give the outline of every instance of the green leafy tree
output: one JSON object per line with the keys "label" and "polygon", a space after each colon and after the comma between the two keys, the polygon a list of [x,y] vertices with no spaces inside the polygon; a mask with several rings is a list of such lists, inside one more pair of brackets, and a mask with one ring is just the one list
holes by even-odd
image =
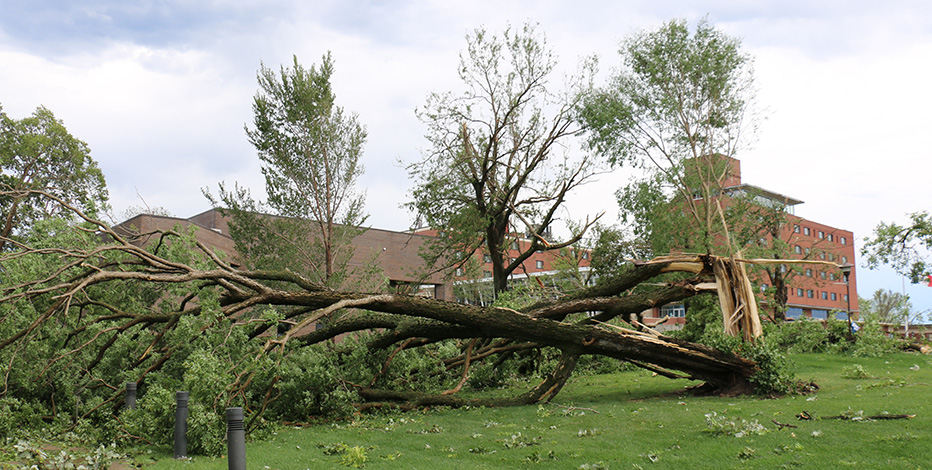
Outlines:
{"label": "green leafy tree", "polygon": [[[580,239],[590,223],[583,224],[564,242],[554,242],[548,235],[568,194],[593,176],[596,168],[591,155],[567,151],[578,131],[574,113],[582,94],[588,90],[595,65],[593,60],[585,60],[578,75],[569,79],[562,91],[555,92],[547,84],[557,62],[542,36],[531,24],[519,29],[508,28],[499,36],[480,28],[467,36],[467,47],[460,57],[459,76],[464,86],[463,92],[432,93],[418,115],[428,128],[427,135],[430,145],[423,160],[407,166],[415,185],[408,208],[417,213],[420,223],[442,232],[425,257],[437,269],[462,265],[478,252],[489,255],[495,293],[506,290],[509,275],[538,250],[557,250],[571,245]],[[516,256],[508,256],[509,245],[520,236],[528,236],[532,241]]]}
{"label": "green leafy tree", "polygon": [[901,324],[917,317],[912,313],[913,307],[907,295],[886,289],[878,289],[874,293],[871,299],[859,299],[860,313],[876,322],[882,323]]}
{"label": "green leafy tree", "polygon": [[10,239],[28,229],[39,220],[72,214],[28,191],[44,191],[72,204],[91,215],[107,209],[108,194],[104,176],[91,156],[88,145],[70,134],[62,121],[56,118],[50,110],[41,106],[30,116],[19,120],[11,118],[0,109],[0,188],[9,191],[0,200],[0,251],[7,247]]}
{"label": "green leafy tree", "polygon": [[637,239],[631,236],[622,228],[615,226],[608,226],[598,225],[594,228],[590,267],[596,277],[608,277],[625,269],[631,259],[650,259],[650,251],[641,239]]}
{"label": "green leafy tree", "polygon": [[897,272],[909,278],[912,283],[919,283],[927,280],[932,271],[929,260],[929,251],[932,247],[932,221],[927,210],[909,214],[910,221],[904,225],[882,222],[875,228],[873,236],[865,238],[865,244],[860,252],[866,257],[866,263],[869,268],[874,269],[881,265],[889,265]]}
{"label": "green leafy tree", "polygon": [[245,129],[250,142],[257,150],[265,178],[268,201],[264,203],[254,200],[246,189],[236,186],[231,191],[220,184],[219,200],[207,195],[224,212],[232,216],[231,231],[238,252],[250,267],[268,269],[298,269],[313,281],[332,288],[346,288],[351,284],[347,266],[353,254],[351,242],[363,229],[367,216],[364,212],[364,197],[356,192],[356,181],[363,171],[360,161],[367,132],[355,113],[348,113],[336,105],[331,80],[334,69],[332,57],[327,53],[319,66],[303,67],[295,56],[293,66],[275,71],[263,65],[258,74],[260,89],[253,101],[254,127]]}
{"label": "green leafy tree", "polygon": [[[622,190],[619,195],[626,213],[646,224],[635,230],[635,235],[650,242],[655,252],[668,252],[673,248],[730,255],[734,250],[717,197],[732,175],[729,159],[742,147],[744,135],[754,130],[753,107],[753,77],[750,57],[741,51],[739,40],[727,36],[704,20],[699,22],[692,33],[685,21],[673,20],[655,31],[637,34],[624,41],[621,50],[623,66],[612,78],[610,85],[588,96],[581,115],[589,134],[589,144],[617,166],[628,164],[646,170],[646,178]],[[670,201],[677,210],[670,210]]]}
{"label": "green leafy tree", "polygon": [[[620,52],[623,66],[613,76],[609,85],[588,95],[580,116],[587,128],[589,146],[604,154],[614,166],[629,165],[644,172],[642,177],[618,192],[623,217],[633,221],[632,233],[635,245],[648,247],[655,256],[674,252],[698,253],[743,258],[748,247],[746,240],[768,239],[769,235],[750,212],[757,210],[733,199],[738,173],[735,157],[756,130],[752,58],[742,51],[740,41],[716,29],[705,19],[691,28],[684,20],[673,20],[654,30],[633,35],[623,42]],[[739,318],[749,321],[748,326],[757,335],[756,308],[751,308],[747,317],[741,309],[725,313],[731,317],[726,325],[735,325]],[[747,289],[739,287],[722,299],[734,296],[739,303],[749,302]],[[779,278],[783,272],[773,271]],[[747,268],[738,265],[739,272]]]}

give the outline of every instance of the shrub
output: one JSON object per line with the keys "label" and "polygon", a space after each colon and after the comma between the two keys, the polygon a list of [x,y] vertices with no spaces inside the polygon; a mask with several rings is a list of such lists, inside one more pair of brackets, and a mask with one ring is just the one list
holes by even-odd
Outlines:
{"label": "shrub", "polygon": [[854,364],[853,365],[842,367],[842,377],[850,379],[861,379],[870,378],[870,376],[861,364]]}
{"label": "shrub", "polygon": [[24,429],[37,428],[41,426],[41,417],[48,414],[47,409],[42,405],[34,401],[27,401],[11,397],[5,396],[0,398],[0,441],[14,438],[21,437]]}

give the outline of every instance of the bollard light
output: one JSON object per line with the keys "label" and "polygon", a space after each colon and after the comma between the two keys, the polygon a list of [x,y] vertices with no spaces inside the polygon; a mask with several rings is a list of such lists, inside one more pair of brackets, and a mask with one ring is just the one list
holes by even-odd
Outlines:
{"label": "bollard light", "polygon": [[125,409],[135,409],[136,403],[137,382],[127,382],[125,386]]}
{"label": "bollard light", "polygon": [[187,441],[186,437],[187,425],[189,391],[177,391],[176,396],[177,406],[176,404],[174,439],[174,459],[180,459],[187,458]]}
{"label": "bollard light", "polygon": [[239,407],[226,408],[227,433],[228,451],[228,470],[246,470],[245,455],[245,444],[244,415],[243,408]]}

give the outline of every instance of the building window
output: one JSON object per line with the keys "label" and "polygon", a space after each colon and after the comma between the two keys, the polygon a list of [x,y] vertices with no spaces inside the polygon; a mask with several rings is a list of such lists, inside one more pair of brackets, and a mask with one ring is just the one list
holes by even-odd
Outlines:
{"label": "building window", "polygon": [[803,289],[801,288],[797,288],[797,296],[799,297],[803,297]]}
{"label": "building window", "polygon": [[820,239],[824,239],[825,237],[824,231],[820,231],[822,230],[818,231],[818,238]]}
{"label": "building window", "polygon": [[800,226],[798,225],[794,225],[794,233],[800,233]]}
{"label": "building window", "polygon": [[824,251],[820,251],[819,256],[821,260],[825,260],[826,258],[826,253]]}
{"label": "building window", "polygon": [[830,282],[835,280],[835,276],[833,272],[831,272],[828,274]]}
{"label": "building window", "polygon": [[808,277],[812,277],[812,273],[813,273],[811,268],[807,268],[805,272],[806,276]]}
{"label": "building window", "polygon": [[820,275],[821,279],[826,279],[827,277],[827,273],[824,271],[820,271]]}
{"label": "building window", "polygon": [[491,263],[492,261],[491,256],[488,254],[484,254],[483,257],[485,263]]}
{"label": "building window", "polygon": [[760,285],[760,290],[762,293],[765,292],[768,287],[768,285],[764,283]]}
{"label": "building window", "polygon": [[840,237],[840,242],[842,245],[846,245],[847,244],[846,237]]}
{"label": "building window", "polygon": [[848,259],[847,256],[843,256],[841,257],[842,263],[848,263]]}
{"label": "building window", "polygon": [[831,293],[831,300],[833,301],[837,301],[837,293],[833,293],[835,292]]}
{"label": "building window", "polygon": [[787,265],[785,264],[781,264],[780,267],[780,272],[782,273],[786,273],[787,271]]}
{"label": "building window", "polygon": [[539,269],[543,269],[544,267],[544,262],[541,260],[537,260],[536,263],[536,268]]}
{"label": "building window", "polygon": [[517,241],[513,241],[512,243],[511,241],[511,249],[514,250],[518,250],[519,248],[519,244]]}
{"label": "building window", "polygon": [[814,292],[812,289],[808,289],[806,292],[806,297],[809,298],[814,298]]}
{"label": "building window", "polygon": [[828,260],[830,261],[834,261],[835,255],[833,253],[829,253],[828,256]]}
{"label": "building window", "polygon": [[683,304],[669,304],[661,307],[660,312],[661,317],[666,316],[677,318],[681,318],[685,317],[685,308]]}
{"label": "building window", "polygon": [[821,295],[822,300],[828,300],[828,292],[823,291],[822,290]]}
{"label": "building window", "polygon": [[811,235],[811,232],[809,227],[804,227],[804,235],[808,235],[807,236]]}
{"label": "building window", "polygon": [[461,276],[465,273],[464,272],[463,268],[456,268],[455,273],[456,276]]}
{"label": "building window", "polygon": [[831,233],[829,233],[828,236],[828,240],[830,241],[834,241],[834,235]]}
{"label": "building window", "polygon": [[848,295],[846,293],[843,297],[844,301],[846,301],[847,303],[848,299]]}
{"label": "building window", "polygon": [[795,245],[794,248],[794,250],[796,254],[800,254],[802,253],[802,249],[801,246],[797,245]]}
{"label": "building window", "polygon": [[806,250],[805,251],[806,255],[809,255],[811,251],[812,250],[808,247],[804,249]]}
{"label": "building window", "polygon": [[589,257],[589,252],[584,250],[583,252],[582,250],[582,256],[581,254],[582,259],[588,259]]}

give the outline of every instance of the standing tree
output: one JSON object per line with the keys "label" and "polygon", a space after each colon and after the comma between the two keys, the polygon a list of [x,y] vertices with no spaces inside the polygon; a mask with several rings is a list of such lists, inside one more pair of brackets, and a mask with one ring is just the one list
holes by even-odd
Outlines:
{"label": "standing tree", "polygon": [[[645,223],[640,234],[655,252],[688,251],[729,256],[740,255],[741,247],[734,242],[733,228],[727,219],[722,193],[734,178],[732,158],[742,146],[744,134],[754,129],[753,108],[753,77],[750,57],[741,51],[739,41],[717,30],[704,19],[691,31],[685,21],[673,20],[655,31],[638,34],[625,41],[621,49],[623,65],[609,86],[588,96],[580,116],[588,129],[590,146],[608,156],[611,163],[618,166],[628,163],[647,171],[646,179],[619,192],[622,208],[632,211],[637,223]],[[733,313],[727,301],[721,305],[727,326],[744,321],[754,337],[761,332],[754,302],[742,309],[743,301],[736,301]],[[735,291],[735,300],[748,297]]]}
{"label": "standing tree", "polygon": [[[422,223],[441,232],[426,257],[429,263],[440,269],[454,265],[460,266],[480,251],[490,256],[494,289],[496,293],[507,289],[508,276],[536,251],[562,249],[578,241],[594,220],[583,224],[565,242],[557,243],[547,237],[568,194],[594,176],[594,161],[587,153],[579,156],[570,152],[571,138],[578,133],[574,113],[583,92],[589,89],[596,64],[591,60],[584,61],[579,74],[568,81],[561,93],[552,92],[547,82],[557,64],[542,35],[529,24],[519,30],[507,29],[501,36],[479,29],[467,37],[467,47],[460,57],[459,75],[466,89],[461,93],[432,93],[418,117],[428,126],[429,150],[423,160],[407,167],[415,182],[412,199],[406,206],[416,212]],[[528,234],[531,241],[516,257],[508,258],[508,249],[519,231]]]}
{"label": "standing tree", "polygon": [[108,195],[104,176],[91,156],[88,144],[70,135],[61,120],[56,119],[51,111],[44,107],[39,107],[31,116],[20,120],[12,119],[0,109],[0,188],[6,192],[0,199],[0,211],[3,215],[0,221],[0,252],[6,247],[11,238],[32,226],[36,221],[58,216],[71,214],[28,191],[45,191],[71,203],[89,213],[94,214],[107,208]]}
{"label": "standing tree", "polygon": [[[704,20],[699,22],[692,35],[685,21],[671,21],[656,31],[635,35],[624,42],[621,51],[624,66],[614,77],[609,86],[590,95],[581,114],[589,132],[590,145],[608,157],[611,163],[619,166],[629,162],[648,171],[648,181],[629,187],[622,195],[623,199],[642,205],[641,212],[657,212],[656,202],[666,204],[673,195],[681,211],[669,212],[669,218],[688,220],[690,243],[679,247],[711,253],[717,251],[716,244],[722,243],[725,255],[733,252],[716,197],[732,175],[728,159],[736,154],[742,142],[740,138],[753,127],[753,119],[748,119],[752,111],[753,81],[750,58],[740,50],[740,41],[721,33]],[[668,224],[651,232],[673,234]],[[672,221],[682,229],[683,223]]]}
{"label": "standing tree", "polygon": [[[260,89],[253,100],[254,128],[246,128],[247,136],[258,152],[266,182],[267,204],[256,202],[245,189],[238,187],[231,191],[220,185],[221,211],[232,216],[231,231],[238,251],[251,268],[279,269],[299,267],[313,281],[332,288],[346,287],[348,280],[347,265],[352,255],[351,240],[360,233],[367,217],[363,212],[364,197],[355,192],[356,181],[364,169],[359,163],[367,133],[356,114],[348,114],[336,104],[330,81],[333,71],[333,61],[328,53],[319,67],[303,68],[295,56],[293,68],[283,68],[277,73],[263,65],[258,74]],[[263,214],[269,208],[275,217]],[[219,203],[207,194],[216,207]]]}
{"label": "standing tree", "polygon": [[886,289],[879,289],[874,292],[872,299],[859,299],[860,310],[864,317],[883,323],[897,324],[898,325],[913,319],[912,310],[912,305],[907,295]]}
{"label": "standing tree", "polygon": [[909,278],[912,283],[919,283],[927,280],[932,273],[932,267],[927,259],[929,250],[932,250],[932,221],[927,210],[910,214],[910,221],[908,225],[902,225],[882,222],[875,228],[873,236],[865,238],[865,244],[861,252],[866,258],[868,267],[873,269],[882,264],[890,265],[897,272]]}

